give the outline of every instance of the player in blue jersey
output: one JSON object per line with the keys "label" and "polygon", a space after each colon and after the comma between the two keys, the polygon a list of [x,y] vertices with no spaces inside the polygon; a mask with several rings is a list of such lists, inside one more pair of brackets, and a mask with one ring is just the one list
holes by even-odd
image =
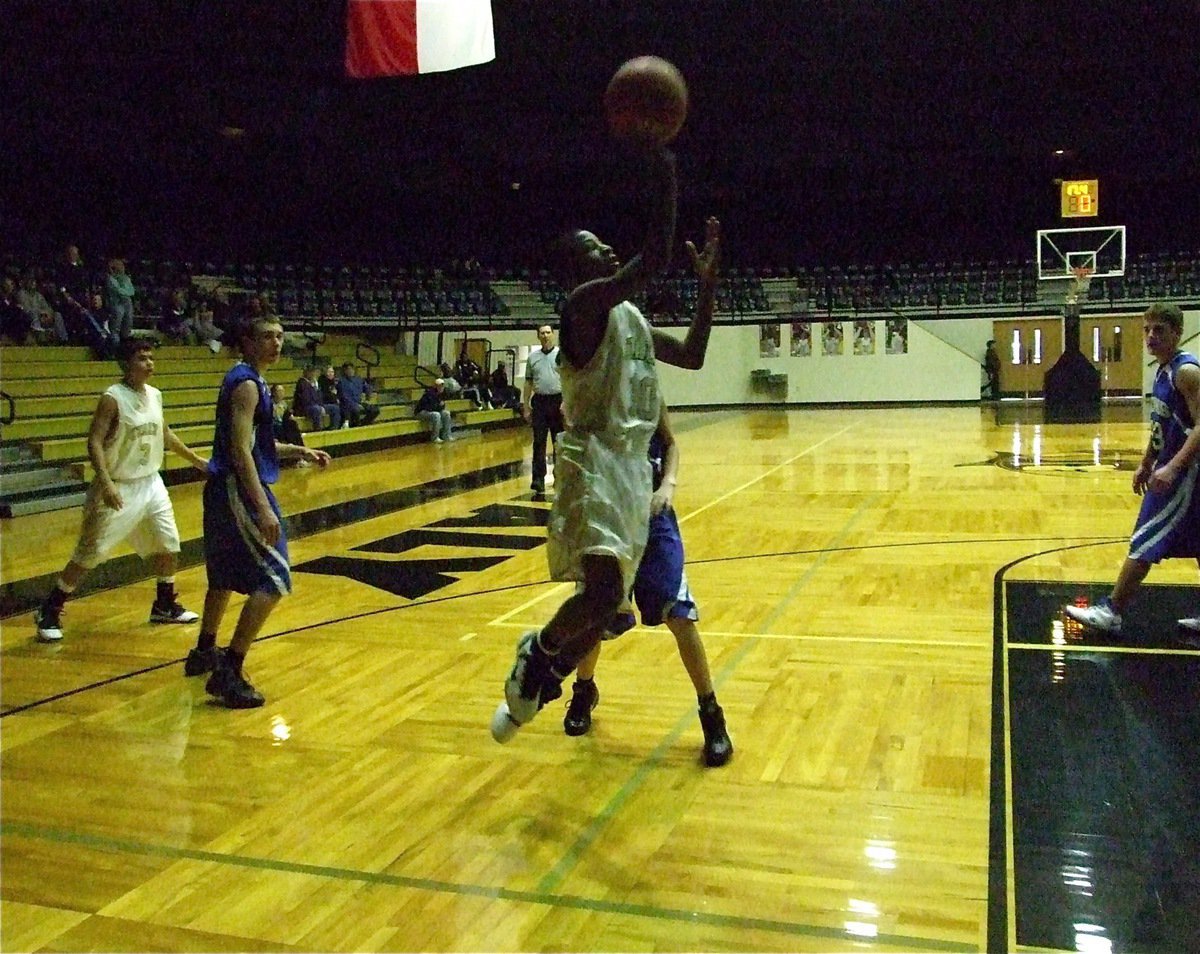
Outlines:
{"label": "player in blue jersey", "polygon": [[[251,318],[238,334],[244,358],[227,373],[218,395],[214,438],[204,495],[204,543],[208,583],[198,643],[186,659],[185,672],[188,676],[211,672],[205,690],[230,708],[261,707],[265,698],[244,678],[242,667],[247,651],[281,597],[292,591],[287,546],[280,509],[268,486],[278,480],[280,458],[307,460],[325,466],[331,458],[323,451],[276,442],[273,435],[272,397],[262,372],[280,359],[284,332],[276,318],[262,315]],[[216,649],[217,634],[232,592],[248,594],[227,649]]]}
{"label": "player in blue jersey", "polygon": [[[678,475],[679,453],[664,402],[649,451],[653,480],[648,539],[633,584],[633,595],[645,626],[665,624],[674,636],[681,659],[697,693],[698,711],[704,737],[704,761],[710,768],[726,764],[734,751],[713,686],[707,656],[696,623],[699,614],[687,583],[683,543],[672,503]],[[594,677],[602,644],[598,644],[579,664],[571,698],[564,721],[564,731],[571,736],[585,735],[591,727],[591,712],[600,700]],[[611,636],[619,635],[635,625],[632,611],[622,610],[610,628]]]}
{"label": "player in blue jersey", "polygon": [[[1183,334],[1183,313],[1176,305],[1154,304],[1142,316],[1146,348],[1159,364],[1151,396],[1151,432],[1146,452],[1132,479],[1133,491],[1144,496],[1126,557],[1110,596],[1089,607],[1066,606],[1067,616],[1093,629],[1115,635],[1121,632],[1123,615],[1152,566],[1167,558],[1200,558],[1200,495],[1196,486],[1200,465],[1200,431],[1195,425],[1200,419],[1200,363],[1195,356],[1178,348]],[[1200,636],[1200,618],[1179,619],[1180,628]]]}

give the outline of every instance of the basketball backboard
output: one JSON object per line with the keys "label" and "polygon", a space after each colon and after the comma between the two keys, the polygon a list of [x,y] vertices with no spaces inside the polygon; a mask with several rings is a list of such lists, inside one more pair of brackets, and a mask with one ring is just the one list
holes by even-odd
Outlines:
{"label": "basketball backboard", "polygon": [[1126,226],[1093,227],[1039,230],[1036,235],[1037,275],[1039,281],[1062,280],[1072,278],[1074,269],[1084,267],[1093,269],[1092,279],[1123,276],[1125,272],[1126,252]]}

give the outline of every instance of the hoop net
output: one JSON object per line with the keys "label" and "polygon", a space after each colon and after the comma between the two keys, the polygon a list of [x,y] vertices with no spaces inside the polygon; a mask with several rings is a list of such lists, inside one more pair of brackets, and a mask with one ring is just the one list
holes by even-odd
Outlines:
{"label": "hoop net", "polygon": [[1081,298],[1086,298],[1090,287],[1091,278],[1094,272],[1094,268],[1089,266],[1071,267],[1073,278],[1065,300],[1067,304],[1076,304]]}

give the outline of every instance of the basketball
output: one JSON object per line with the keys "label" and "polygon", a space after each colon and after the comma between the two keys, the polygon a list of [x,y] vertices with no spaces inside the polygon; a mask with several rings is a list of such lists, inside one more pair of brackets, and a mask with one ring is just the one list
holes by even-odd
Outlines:
{"label": "basketball", "polygon": [[630,60],[621,65],[608,84],[604,97],[604,106],[610,128],[618,139],[638,143],[663,145],[671,141],[679,132],[686,118],[688,105],[688,92],[683,76],[672,63],[656,56],[642,56]]}

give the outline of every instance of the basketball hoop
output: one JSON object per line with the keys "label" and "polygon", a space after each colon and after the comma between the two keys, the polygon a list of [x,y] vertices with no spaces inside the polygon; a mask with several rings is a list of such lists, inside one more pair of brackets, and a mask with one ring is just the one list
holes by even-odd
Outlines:
{"label": "basketball hoop", "polygon": [[1089,291],[1091,279],[1095,269],[1090,266],[1072,267],[1070,270],[1074,277],[1065,299],[1065,304],[1075,304],[1082,298],[1086,299]]}

